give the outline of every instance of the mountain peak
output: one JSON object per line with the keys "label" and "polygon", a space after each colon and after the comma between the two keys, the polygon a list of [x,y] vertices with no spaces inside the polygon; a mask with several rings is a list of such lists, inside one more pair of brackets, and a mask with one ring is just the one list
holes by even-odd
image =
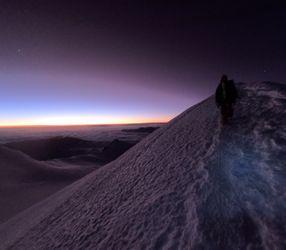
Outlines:
{"label": "mountain peak", "polygon": [[266,82],[251,84],[238,84],[240,99],[236,105],[233,119],[228,126],[220,127],[219,114],[213,96],[190,108],[175,118],[166,125],[152,133],[117,159],[1,225],[0,230],[0,248],[25,249],[135,249],[140,248],[157,249],[161,248],[198,249],[240,249],[251,248],[282,249],[285,243],[286,230],[285,198],[286,126],[286,85],[275,83]]}

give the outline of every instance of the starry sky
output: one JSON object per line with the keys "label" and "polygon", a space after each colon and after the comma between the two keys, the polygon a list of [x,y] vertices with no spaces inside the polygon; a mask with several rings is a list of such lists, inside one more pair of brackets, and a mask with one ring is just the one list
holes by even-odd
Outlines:
{"label": "starry sky", "polygon": [[187,108],[212,94],[217,86],[220,77],[224,72],[236,81],[252,82],[269,80],[286,83],[285,67],[286,63],[286,29],[285,4],[281,1],[159,1],[134,1],[48,0],[0,0],[0,126],[13,125],[120,123],[149,122],[167,121]]}

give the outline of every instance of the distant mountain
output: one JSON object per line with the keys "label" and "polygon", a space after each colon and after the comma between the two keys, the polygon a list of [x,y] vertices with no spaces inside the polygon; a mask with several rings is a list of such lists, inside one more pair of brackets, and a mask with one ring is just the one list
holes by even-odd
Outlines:
{"label": "distant mountain", "polygon": [[114,140],[106,146],[104,147],[102,151],[102,155],[103,159],[107,159],[110,161],[115,159],[136,144],[137,143],[122,141],[117,139],[115,140]]}
{"label": "distant mountain", "polygon": [[89,173],[98,167],[95,163],[94,166],[85,166],[85,167],[67,164],[48,163],[35,160],[21,152],[2,146],[0,146],[0,222],[4,221],[17,213],[54,193],[64,187]]}
{"label": "distant mountain", "polygon": [[4,144],[8,147],[14,149],[19,150],[29,155],[35,159],[40,160],[47,160],[63,158],[69,157],[82,154],[95,153],[99,153],[101,148],[102,148],[108,143],[100,142],[96,142],[84,140],[78,138],[72,137],[65,137],[59,136],[57,137],[53,137],[45,139],[29,140],[15,142]]}
{"label": "distant mountain", "polygon": [[94,170],[104,165],[118,157],[137,143],[137,141],[128,142],[116,139],[110,142],[99,142],[83,140],[78,138],[58,136],[44,139],[20,141],[4,144],[0,149],[0,223],[7,220],[17,213],[52,194]]}
{"label": "distant mountain", "polygon": [[[127,150],[136,144],[141,139],[129,141],[125,139],[115,139],[111,141],[90,141],[81,139],[74,137],[70,137],[58,136],[56,137],[47,138],[43,139],[19,141],[3,144],[5,146],[12,149],[20,151],[28,155],[37,160],[42,161],[46,161],[50,160],[59,159],[64,160],[69,162],[73,162],[77,159],[89,159],[90,163],[95,162],[101,164],[107,163],[115,159]],[[128,133],[142,133],[144,129],[144,133],[149,134],[155,130],[153,127],[145,127],[147,128],[131,129],[130,132],[128,128],[126,131]]]}
{"label": "distant mountain", "polygon": [[150,133],[154,131],[160,127],[139,127],[141,128],[131,129],[125,129],[121,130],[124,132],[135,133]]}
{"label": "distant mountain", "polygon": [[285,249],[286,229],[286,174],[285,170],[286,154],[286,85],[267,82],[254,84],[238,84],[240,99],[236,105],[234,117],[230,124],[222,128],[219,122],[219,112],[212,97],[188,109],[166,125],[148,136],[114,161],[67,187],[54,195],[19,214],[0,226],[0,249],[21,249]]}

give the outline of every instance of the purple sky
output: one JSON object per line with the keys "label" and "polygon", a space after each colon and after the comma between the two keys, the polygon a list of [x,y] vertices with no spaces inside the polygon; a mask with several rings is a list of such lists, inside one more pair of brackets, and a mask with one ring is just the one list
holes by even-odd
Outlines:
{"label": "purple sky", "polygon": [[25,1],[5,0],[1,1],[0,22],[1,39],[0,48],[0,105],[0,125],[19,123],[51,124],[56,123],[71,123],[165,121],[213,93],[222,73],[226,73],[237,81],[259,81],[268,80],[286,82],[286,78],[284,66],[286,61],[285,8],[283,2],[261,1],[237,1],[210,1],[203,4],[196,1],[142,1],[89,1],[61,0],[63,1],[31,0]]}
{"label": "purple sky", "polygon": [[[59,121],[60,124],[65,121],[69,123],[104,123],[115,122],[139,122],[166,121],[199,100],[195,95],[185,95],[156,87],[152,87],[144,85],[144,79],[130,79],[126,76],[120,76],[109,74],[107,76],[94,73],[86,74],[88,73],[71,72],[70,74],[64,73],[39,71],[39,72],[28,70],[1,73],[1,78],[6,84],[2,86],[1,103],[1,119],[3,125],[14,123],[55,124]],[[77,117],[81,117],[85,121],[79,121]],[[2,93],[10,93],[12,94],[6,95]]]}

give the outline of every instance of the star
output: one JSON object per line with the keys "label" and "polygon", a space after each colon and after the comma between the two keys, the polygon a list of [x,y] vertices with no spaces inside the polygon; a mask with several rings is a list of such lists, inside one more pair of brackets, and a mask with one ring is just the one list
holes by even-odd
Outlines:
{"label": "star", "polygon": [[18,48],[17,50],[17,54],[21,56],[23,55],[22,50],[23,49]]}

